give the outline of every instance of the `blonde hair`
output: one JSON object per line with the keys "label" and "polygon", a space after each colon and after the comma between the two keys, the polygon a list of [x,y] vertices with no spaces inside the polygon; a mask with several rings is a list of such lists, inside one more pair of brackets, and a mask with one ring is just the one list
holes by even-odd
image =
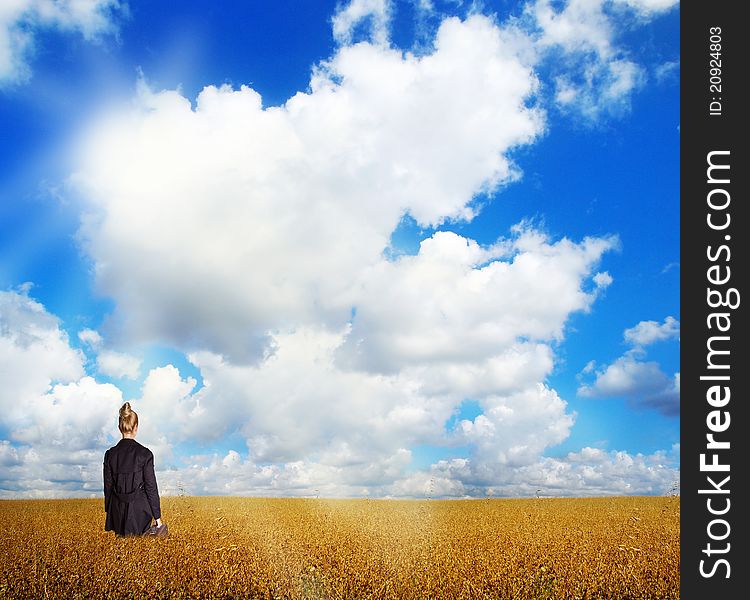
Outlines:
{"label": "blonde hair", "polygon": [[131,434],[138,427],[138,416],[136,412],[132,410],[129,402],[125,402],[119,410],[119,420],[118,427],[122,434]]}

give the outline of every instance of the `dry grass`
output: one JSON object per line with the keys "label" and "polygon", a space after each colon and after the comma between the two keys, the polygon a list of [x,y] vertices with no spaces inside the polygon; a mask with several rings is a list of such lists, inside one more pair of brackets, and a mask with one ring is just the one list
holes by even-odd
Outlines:
{"label": "dry grass", "polygon": [[169,539],[117,538],[103,531],[103,500],[0,501],[0,598],[219,598],[496,599],[608,598],[617,600],[679,598],[679,497],[441,501],[277,499],[209,497],[163,497],[162,514],[171,531]]}

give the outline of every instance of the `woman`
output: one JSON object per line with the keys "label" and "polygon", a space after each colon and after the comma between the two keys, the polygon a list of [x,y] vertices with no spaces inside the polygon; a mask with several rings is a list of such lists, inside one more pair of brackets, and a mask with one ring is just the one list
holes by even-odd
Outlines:
{"label": "woman", "polygon": [[119,429],[122,434],[122,438],[117,445],[106,451],[104,457],[104,488],[106,517],[105,531],[113,531],[119,536],[144,534],[150,529],[152,518],[156,520],[156,534],[166,534],[166,527],[161,524],[160,501],[154,470],[153,453],[135,440],[138,430],[138,416],[131,408],[129,402],[125,402],[119,412]]}

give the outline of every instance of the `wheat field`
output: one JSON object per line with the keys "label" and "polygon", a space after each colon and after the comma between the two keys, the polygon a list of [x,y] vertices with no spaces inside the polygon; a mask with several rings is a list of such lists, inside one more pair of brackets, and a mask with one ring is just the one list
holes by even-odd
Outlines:
{"label": "wheat field", "polygon": [[162,515],[170,530],[169,539],[119,538],[103,530],[103,500],[0,500],[0,598],[106,598],[455,599],[679,599],[679,497],[629,497],[574,499],[382,500],[279,499],[181,496],[162,498]]}

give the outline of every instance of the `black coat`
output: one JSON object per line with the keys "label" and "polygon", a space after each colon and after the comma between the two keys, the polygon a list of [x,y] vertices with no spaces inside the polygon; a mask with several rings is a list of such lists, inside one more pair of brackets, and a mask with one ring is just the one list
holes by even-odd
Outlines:
{"label": "black coat", "polygon": [[116,445],[105,452],[103,469],[104,475],[104,491],[106,516],[105,531],[113,531],[119,535],[140,535],[148,529],[152,518],[157,519],[161,517],[159,495],[154,470],[153,452],[133,439],[123,438]]}

